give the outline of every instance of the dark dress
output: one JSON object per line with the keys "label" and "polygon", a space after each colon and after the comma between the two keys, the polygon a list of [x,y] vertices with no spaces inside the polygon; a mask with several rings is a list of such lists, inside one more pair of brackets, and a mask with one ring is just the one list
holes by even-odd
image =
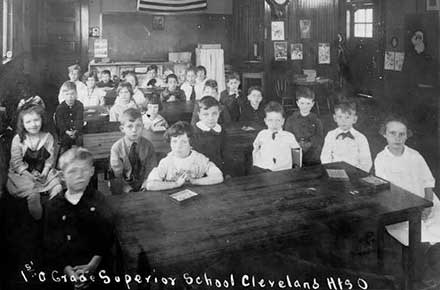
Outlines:
{"label": "dark dress", "polygon": [[232,122],[236,122],[239,121],[241,108],[246,101],[246,98],[242,95],[239,94],[238,97],[235,95],[229,95],[229,91],[225,90],[221,93],[220,98],[220,103],[225,106],[229,113],[231,117]]}
{"label": "dark dress", "polygon": [[207,157],[223,172],[225,168],[224,151],[226,140],[226,135],[224,129],[219,133],[214,131],[215,130],[205,131],[201,130],[197,125],[193,125],[193,136],[191,142],[192,147],[198,152],[203,154]]}
{"label": "dark dress", "polygon": [[96,255],[102,256],[102,260],[95,274],[104,269],[109,273],[108,266],[111,260],[111,250],[114,240],[114,226],[113,215],[102,194],[94,189],[89,185],[77,205],[72,205],[65,197],[65,191],[59,194],[47,203],[44,220],[44,264],[45,268],[51,271],[56,270],[61,274],[66,266],[86,265]]}
{"label": "dark dress", "polygon": [[50,153],[48,152],[44,146],[43,146],[38,150],[31,150],[29,147],[26,151],[23,157],[23,161],[27,163],[28,165],[27,171],[32,172],[35,170],[41,173],[43,170],[45,166],[45,161],[50,157]]}
{"label": "dark dress", "polygon": [[264,107],[263,103],[261,103],[256,111],[251,105],[249,101],[246,101],[242,106],[241,110],[241,114],[239,120],[239,121],[244,122],[255,122],[259,124],[264,124],[264,120],[265,116]]}

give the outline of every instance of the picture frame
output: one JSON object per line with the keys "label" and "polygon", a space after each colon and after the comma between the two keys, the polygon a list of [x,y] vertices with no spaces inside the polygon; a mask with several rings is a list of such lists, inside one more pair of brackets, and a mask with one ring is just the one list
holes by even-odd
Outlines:
{"label": "picture frame", "polygon": [[426,9],[427,11],[440,10],[440,0],[426,0]]}
{"label": "picture frame", "polygon": [[399,39],[395,36],[394,35],[391,39],[390,43],[392,48],[396,48],[397,47],[399,43]]}
{"label": "picture frame", "polygon": [[165,22],[164,16],[160,15],[156,15],[154,16],[153,17],[152,26],[153,30],[164,30],[164,20]]}
{"label": "picture frame", "polygon": [[287,54],[288,46],[287,42],[283,41],[281,42],[274,42],[274,55],[275,61],[287,61]]}
{"label": "picture frame", "polygon": [[284,21],[272,21],[271,24],[271,37],[272,41],[283,41],[285,40],[284,25]]}

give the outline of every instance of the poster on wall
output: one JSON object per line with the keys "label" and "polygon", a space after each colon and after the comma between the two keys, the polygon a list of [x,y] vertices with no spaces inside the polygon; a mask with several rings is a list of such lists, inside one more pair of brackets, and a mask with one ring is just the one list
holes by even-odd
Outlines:
{"label": "poster on wall", "polygon": [[287,59],[287,42],[274,42],[274,52],[275,60],[278,61],[286,61]]}
{"label": "poster on wall", "polygon": [[328,43],[319,43],[318,46],[318,64],[330,64],[330,44]]}
{"label": "poster on wall", "polygon": [[94,57],[97,58],[107,58],[108,56],[108,40],[106,39],[95,39],[94,44]]}
{"label": "poster on wall", "polygon": [[311,20],[309,19],[304,19],[300,20],[300,35],[302,39],[306,39],[311,38]]}
{"label": "poster on wall", "polygon": [[273,41],[284,40],[285,40],[284,27],[284,22],[282,21],[272,21],[271,24],[271,37]]}
{"label": "poster on wall", "polygon": [[303,58],[303,44],[301,43],[292,43],[291,46],[291,60],[302,60]]}
{"label": "poster on wall", "polygon": [[404,52],[395,52],[394,69],[396,71],[402,71],[404,60]]}
{"label": "poster on wall", "polygon": [[386,70],[394,70],[395,64],[395,52],[391,51],[385,51],[384,68]]}

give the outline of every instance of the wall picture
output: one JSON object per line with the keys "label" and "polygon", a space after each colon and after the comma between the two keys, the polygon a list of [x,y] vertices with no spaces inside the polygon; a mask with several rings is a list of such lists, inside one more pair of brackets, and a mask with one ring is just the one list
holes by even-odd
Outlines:
{"label": "wall picture", "polygon": [[394,70],[395,64],[395,52],[391,51],[385,51],[384,68],[386,70]]}
{"label": "wall picture", "polygon": [[271,37],[273,41],[285,40],[284,27],[284,22],[282,21],[272,21],[271,24]]}
{"label": "wall picture", "polygon": [[301,39],[306,39],[311,38],[311,20],[309,19],[304,19],[300,20],[300,33]]}
{"label": "wall picture", "polygon": [[440,10],[440,0],[426,0],[426,9],[427,11],[436,10]]}
{"label": "wall picture", "polygon": [[328,43],[319,43],[318,46],[318,64],[330,64],[330,44]]}
{"label": "wall picture", "polygon": [[292,43],[291,46],[291,60],[302,60],[303,58],[303,44],[301,43]]}
{"label": "wall picture", "polygon": [[153,30],[164,30],[164,16],[160,16],[161,15],[157,16],[153,16],[153,21],[152,26]]}
{"label": "wall picture", "polygon": [[287,59],[287,42],[274,42],[274,56],[276,61],[286,61]]}

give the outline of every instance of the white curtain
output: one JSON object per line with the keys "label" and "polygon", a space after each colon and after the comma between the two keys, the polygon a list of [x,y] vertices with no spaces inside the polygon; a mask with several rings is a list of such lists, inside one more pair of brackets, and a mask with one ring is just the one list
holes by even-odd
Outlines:
{"label": "white curtain", "polygon": [[223,49],[202,49],[196,48],[196,65],[201,65],[205,67],[207,71],[207,79],[213,79],[217,81],[219,94],[225,89],[225,84],[224,61],[224,53]]}

